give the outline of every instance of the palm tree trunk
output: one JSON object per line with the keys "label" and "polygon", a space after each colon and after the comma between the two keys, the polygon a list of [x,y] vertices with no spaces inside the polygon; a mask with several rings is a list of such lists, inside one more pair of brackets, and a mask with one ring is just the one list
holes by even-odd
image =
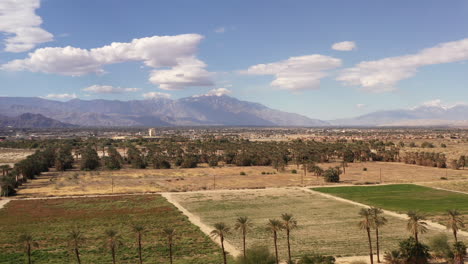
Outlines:
{"label": "palm tree trunk", "polygon": [[74,249],[78,264],[81,264],[80,254],[78,248],[79,247],[75,247],[75,249]]}
{"label": "palm tree trunk", "polygon": [[277,234],[275,230],[274,235],[274,244],[275,250],[276,264],[279,264],[278,252],[277,241]]}
{"label": "palm tree trunk", "polygon": [[414,236],[416,243],[419,243],[418,238],[418,233],[419,232],[415,231]]}
{"label": "palm tree trunk", "polygon": [[376,228],[376,247],[377,261],[378,263],[382,262],[380,260],[379,245],[379,231],[377,227]]}
{"label": "palm tree trunk", "polygon": [[170,264],[173,264],[173,260],[172,247],[172,242],[170,242],[169,245],[169,250],[170,260]]}
{"label": "palm tree trunk", "polygon": [[243,251],[244,261],[246,258],[246,234],[244,229],[243,234]]}
{"label": "palm tree trunk", "polygon": [[111,251],[113,262],[113,264],[116,264],[115,248],[114,246],[113,246],[111,247]]}
{"label": "palm tree trunk", "polygon": [[143,263],[142,258],[142,248],[141,239],[141,235],[139,232],[138,237],[138,247],[139,259],[139,263],[141,264]]}
{"label": "palm tree trunk", "polygon": [[224,238],[225,237],[221,236],[221,242],[223,257],[224,264],[227,264],[226,253],[224,247]]}
{"label": "palm tree trunk", "polygon": [[373,259],[373,255],[372,244],[371,239],[370,228],[367,228],[368,239],[369,245],[369,249],[370,263],[372,264],[374,263]]}
{"label": "palm tree trunk", "polygon": [[457,240],[457,232],[454,228],[453,233],[455,241],[455,243],[459,242]]}
{"label": "palm tree trunk", "polygon": [[288,229],[286,229],[287,237],[287,241],[288,253],[288,257],[289,263],[292,263],[291,255],[290,244],[290,230]]}
{"label": "palm tree trunk", "polygon": [[33,263],[31,261],[31,246],[32,245],[28,244],[27,249],[28,260],[28,264],[29,264]]}

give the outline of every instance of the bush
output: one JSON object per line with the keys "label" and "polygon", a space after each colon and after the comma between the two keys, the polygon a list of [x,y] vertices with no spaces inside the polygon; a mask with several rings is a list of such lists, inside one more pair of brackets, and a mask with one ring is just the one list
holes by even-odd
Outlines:
{"label": "bush", "polygon": [[399,248],[403,259],[405,264],[427,264],[429,259],[431,258],[430,254],[429,253],[429,248],[428,246],[421,243],[417,243],[415,239],[411,237],[405,240],[404,240],[399,243]]}
{"label": "bush", "polygon": [[240,256],[236,259],[236,263],[239,264],[275,264],[276,262],[275,257],[274,255],[270,253],[269,249],[266,247],[257,247],[259,246],[248,249],[247,248],[246,255],[246,259],[242,256]]}
{"label": "bush", "polygon": [[340,174],[342,173],[340,169],[338,168],[330,168],[326,170],[323,175],[326,182],[339,182],[340,180]]}
{"label": "bush", "polygon": [[290,172],[293,174],[297,174],[297,170],[295,169],[294,169]]}
{"label": "bush", "polygon": [[301,258],[297,263],[298,264],[334,264],[335,262],[335,258],[332,256],[326,256],[318,254],[314,254],[312,255],[306,255]]}
{"label": "bush", "polygon": [[241,173],[240,171],[240,175],[244,175],[242,176],[246,175],[246,173],[242,171]]}
{"label": "bush", "polygon": [[369,170],[365,167],[364,169],[363,167],[363,171],[367,171]]}
{"label": "bush", "polygon": [[180,165],[181,168],[196,168],[197,166],[197,159],[195,157],[191,156],[186,156],[183,160],[181,164]]}
{"label": "bush", "polygon": [[431,238],[428,243],[435,256],[441,258],[446,258],[449,254],[451,250],[449,245],[448,238],[446,234],[440,234]]}

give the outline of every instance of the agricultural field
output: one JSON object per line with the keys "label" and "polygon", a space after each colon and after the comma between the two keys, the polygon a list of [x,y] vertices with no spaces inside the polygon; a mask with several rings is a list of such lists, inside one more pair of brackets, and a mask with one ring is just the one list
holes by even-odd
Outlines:
{"label": "agricultural field", "polygon": [[[263,166],[240,167],[232,166],[210,168],[205,163],[199,167],[190,169],[131,169],[127,168],[117,171],[80,171],[74,170],[63,172],[57,172],[53,171],[44,173],[37,179],[28,182],[19,189],[19,196],[33,196],[37,197],[94,194],[131,193],[170,191],[179,192],[218,189],[237,189],[304,186],[313,186],[329,184],[324,182],[322,178],[309,173],[304,177],[303,172],[294,165],[290,165],[283,171],[278,172],[271,167]],[[341,184],[360,184],[380,182],[389,183],[402,183],[444,181],[440,178],[446,178],[450,181],[468,179],[468,170],[459,170],[443,169],[396,163],[374,162],[366,162],[364,163],[348,163],[345,174],[341,175]],[[329,167],[341,165],[337,163],[323,163],[319,166],[325,169]],[[297,173],[291,172],[297,169]],[[246,175],[241,175],[242,171]]]}
{"label": "agricultural field", "polygon": [[219,247],[206,236],[172,205],[159,195],[142,195],[138,196],[127,196],[71,199],[23,200],[14,200],[7,204],[5,208],[0,211],[0,263],[24,263],[25,257],[21,247],[17,242],[20,234],[28,232],[35,238],[39,245],[32,254],[34,263],[38,264],[43,263],[51,264],[76,263],[67,245],[67,235],[69,231],[76,227],[83,231],[86,239],[81,249],[82,263],[112,263],[111,255],[104,247],[104,231],[111,228],[119,231],[123,244],[118,249],[117,253],[118,263],[124,263],[133,264],[138,262],[135,233],[132,232],[132,224],[136,223],[144,225],[147,231],[143,236],[143,258],[146,263],[168,263],[168,249],[165,238],[162,234],[162,229],[169,226],[175,228],[177,234],[174,241],[174,263],[219,263],[223,260]]}
{"label": "agricultural field", "polygon": [[417,210],[427,215],[432,220],[443,223],[444,214],[450,209],[458,209],[463,215],[468,215],[468,195],[449,191],[439,190],[428,187],[409,184],[398,184],[394,185],[370,186],[329,187],[315,188],[313,190],[325,193],[366,204],[401,213],[405,213],[410,210]]}
{"label": "agricultural field", "polygon": [[[236,218],[240,216],[247,216],[253,221],[253,227],[247,238],[247,245],[266,245],[272,249],[273,245],[272,235],[265,230],[267,219],[280,218],[282,213],[292,213],[297,220],[299,228],[292,232],[292,252],[295,257],[316,252],[333,255],[339,257],[344,256],[367,255],[368,247],[365,232],[358,229],[358,212],[360,207],[325,197],[319,194],[295,188],[277,188],[279,189],[222,191],[189,193],[171,193],[172,198],[193,214],[199,216],[201,221],[209,225],[222,221],[233,227]],[[387,216],[389,223],[381,229],[382,237],[382,251],[394,249],[398,240],[408,237],[405,220]],[[242,240],[240,234],[234,231],[226,239],[240,250]],[[279,237],[279,249],[282,260],[286,258],[286,249],[285,234],[281,233]],[[438,233],[438,231],[431,231],[422,238],[427,239]]]}

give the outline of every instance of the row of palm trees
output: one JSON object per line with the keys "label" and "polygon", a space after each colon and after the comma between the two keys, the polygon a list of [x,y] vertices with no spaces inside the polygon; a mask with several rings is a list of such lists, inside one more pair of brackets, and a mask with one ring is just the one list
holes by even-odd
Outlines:
{"label": "row of palm trees", "polygon": [[[377,262],[380,263],[379,240],[379,228],[386,224],[388,221],[383,215],[383,210],[375,207],[368,208],[362,208],[359,212],[361,219],[358,224],[359,228],[366,231],[369,245],[370,264],[374,264],[371,234],[371,230],[375,229]],[[407,214],[408,218],[407,223],[407,229],[413,236],[417,245],[419,242],[419,235],[428,232],[428,224],[424,215],[415,211],[408,211]],[[448,210],[446,214],[446,225],[447,229],[452,230],[455,242],[458,243],[458,239],[457,235],[459,230],[465,227],[462,214],[456,210]]]}
{"label": "row of palm trees", "polygon": [[[83,232],[79,228],[74,228],[67,234],[68,248],[72,251],[77,263],[81,264],[81,253],[80,249],[86,241],[86,238]],[[123,244],[121,235],[116,229],[106,229],[103,238],[104,238],[105,246],[109,251],[112,258],[112,263],[116,264],[117,260],[117,248]],[[19,236],[19,242],[23,247],[27,256],[28,264],[32,264],[32,252],[33,248],[37,248],[39,245],[30,233],[24,233]],[[138,250],[138,263],[143,264],[142,249],[142,242],[143,236],[147,231],[144,225],[137,224],[132,224],[132,230],[136,236],[136,243]],[[169,250],[169,260],[170,264],[173,264],[173,250],[174,238],[176,234],[175,228],[167,227],[162,230],[162,234],[166,237],[167,243]]]}
{"label": "row of palm trees", "polygon": [[[277,264],[279,264],[278,247],[278,236],[279,232],[284,231],[286,232],[287,245],[288,253],[288,263],[292,263],[290,240],[291,231],[297,228],[297,221],[292,214],[286,213],[282,214],[280,219],[269,219],[266,225],[266,230],[272,233],[275,251],[275,259]],[[246,237],[248,232],[252,227],[252,223],[250,219],[246,216],[242,216],[237,218],[234,225],[234,230],[238,231],[242,236],[243,254],[243,258],[246,259],[247,258],[246,251]],[[231,228],[223,222],[219,222],[214,224],[214,228],[211,233],[211,236],[215,238],[219,238],[220,240],[222,251],[224,264],[227,264],[227,259],[225,250],[224,245],[225,236],[231,232]]]}

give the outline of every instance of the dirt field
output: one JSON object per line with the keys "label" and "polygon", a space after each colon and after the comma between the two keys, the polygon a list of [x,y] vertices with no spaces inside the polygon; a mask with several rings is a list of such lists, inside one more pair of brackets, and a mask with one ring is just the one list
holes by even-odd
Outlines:
{"label": "dirt field", "polygon": [[[177,192],[219,189],[247,189],[277,187],[309,186],[326,185],[322,178],[309,173],[304,178],[301,169],[296,175],[290,172],[297,166],[289,166],[284,172],[277,172],[270,167],[233,167],[211,168],[205,167],[190,169],[173,169],[165,170],[145,169],[141,170],[129,169],[124,169],[117,171],[104,171],[86,172],[74,171],[45,173],[40,177],[25,184],[19,190],[19,196],[52,196],[94,194],[127,193],[156,192],[166,191]],[[468,170],[455,170],[426,167],[396,163],[370,162],[366,163],[350,163],[346,169],[346,173],[341,176],[341,184],[359,184],[380,182],[387,183],[433,182],[442,181],[440,177],[447,177],[449,182],[453,180],[468,180]],[[339,164],[326,164],[319,164],[325,169]],[[243,171],[247,175],[239,175]],[[362,170],[367,167],[367,171]]]}
{"label": "dirt field", "polygon": [[[293,188],[288,189],[276,189],[214,192],[184,193],[172,194],[173,199],[175,199],[190,212],[199,216],[202,222],[211,225],[222,220],[232,226],[236,218],[240,216],[246,216],[250,217],[254,225],[248,237],[248,244],[272,246],[271,234],[265,230],[266,221],[271,218],[279,218],[282,213],[292,213],[298,221],[299,228],[292,233],[292,248],[294,256],[315,252],[334,255],[338,257],[342,256],[365,255],[368,251],[364,231],[359,230],[357,226],[359,219],[357,213],[360,207]],[[397,241],[408,236],[405,221],[394,217],[388,216],[389,223],[381,230],[382,236],[382,251],[393,249],[397,245]],[[226,239],[236,247],[241,248],[241,236],[234,232]],[[280,254],[284,260],[286,253],[285,235],[281,234],[279,239]],[[431,231],[423,237],[427,239],[438,232]]]}

